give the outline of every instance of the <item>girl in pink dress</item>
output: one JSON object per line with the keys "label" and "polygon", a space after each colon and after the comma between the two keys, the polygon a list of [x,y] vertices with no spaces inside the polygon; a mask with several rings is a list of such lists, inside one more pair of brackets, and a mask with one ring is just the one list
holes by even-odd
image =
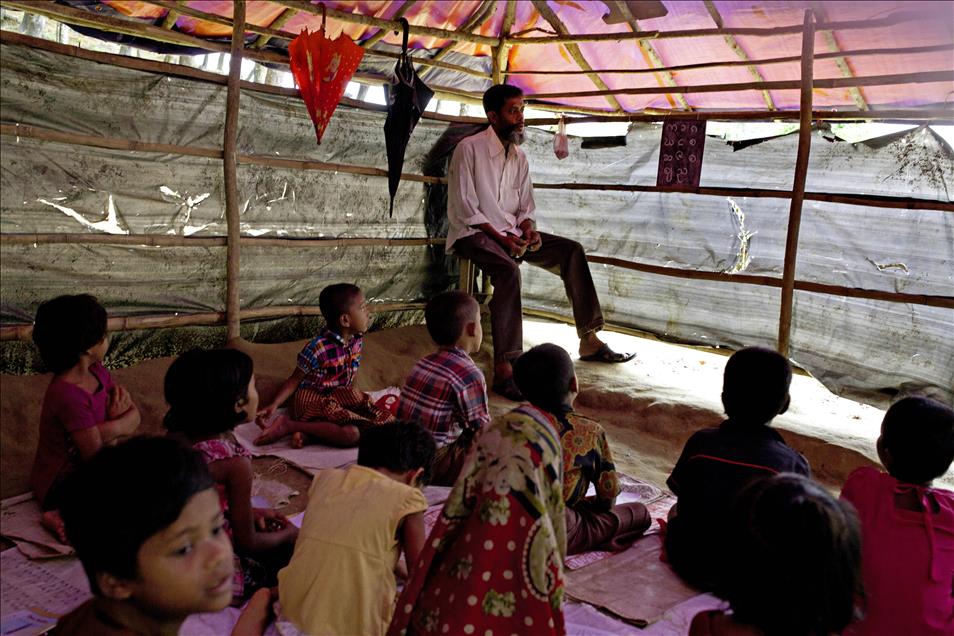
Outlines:
{"label": "girl in pink dress", "polygon": [[44,397],[40,421],[38,446],[31,475],[31,485],[44,512],[41,523],[61,541],[67,542],[58,511],[60,492],[63,481],[80,463],[89,459],[104,445],[135,432],[140,422],[140,414],[126,390],[114,382],[102,363],[109,346],[106,311],[93,296],[84,294],[61,296],[41,304],[37,311],[32,337],[48,370],[54,374]]}
{"label": "girl in pink dress", "polygon": [[[246,354],[234,349],[201,350],[196,348],[180,356],[167,371],[164,386],[165,398],[170,407],[163,423],[169,432],[185,440],[203,455],[215,480],[226,521],[226,529],[233,541],[235,552],[243,558],[237,569],[234,596],[236,602],[248,597],[258,585],[274,586],[277,570],[288,563],[297,535],[297,528],[282,515],[271,509],[253,508],[251,501],[253,475],[250,454],[235,441],[230,432],[239,424],[254,419],[258,405],[252,359]],[[252,570],[261,570],[265,569],[254,577]]]}
{"label": "girl in pink dress", "polygon": [[848,633],[865,636],[911,634],[926,636],[954,635],[954,492],[930,486],[932,481],[946,472],[954,459],[954,410],[940,402],[920,397],[909,397],[896,402],[886,413],[876,448],[887,473],[872,467],[859,468],[850,475],[842,490],[842,498],[852,503],[858,511],[862,527],[863,569],[866,598],[864,619],[852,626]]}

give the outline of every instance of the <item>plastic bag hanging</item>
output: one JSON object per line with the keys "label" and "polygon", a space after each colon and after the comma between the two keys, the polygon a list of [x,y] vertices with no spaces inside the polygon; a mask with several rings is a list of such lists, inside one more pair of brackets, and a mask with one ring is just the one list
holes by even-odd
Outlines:
{"label": "plastic bag hanging", "polygon": [[403,37],[402,52],[394,70],[394,76],[389,84],[385,84],[385,95],[388,108],[387,118],[384,126],[388,167],[388,180],[390,199],[389,216],[393,216],[394,197],[397,191],[402,173],[406,148],[412,133],[434,93],[418,76],[407,54],[409,30],[409,25],[406,19],[400,18],[403,28]]}
{"label": "plastic bag hanging", "polygon": [[289,44],[289,55],[291,71],[314,125],[318,145],[351,77],[355,73],[365,51],[343,33],[333,41],[325,37],[325,8],[322,3],[322,23],[319,32],[310,32],[306,29]]}
{"label": "plastic bag hanging", "polygon": [[558,126],[558,128],[553,140],[553,147],[556,157],[561,160],[567,157],[569,153],[568,148],[568,140],[566,130],[565,116],[561,114]]}

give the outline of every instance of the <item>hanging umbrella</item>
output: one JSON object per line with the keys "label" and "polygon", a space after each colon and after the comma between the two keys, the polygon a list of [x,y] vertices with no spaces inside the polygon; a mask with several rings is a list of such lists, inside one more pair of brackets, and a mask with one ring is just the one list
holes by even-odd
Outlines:
{"label": "hanging umbrella", "polygon": [[384,126],[388,164],[388,175],[390,199],[389,216],[393,216],[394,198],[398,188],[403,167],[406,147],[412,133],[434,93],[417,75],[407,54],[409,25],[406,19],[400,18],[404,30],[401,56],[396,64],[392,81],[384,86],[388,107],[388,115]]}
{"label": "hanging umbrella", "polygon": [[356,70],[364,54],[364,50],[343,33],[333,41],[325,37],[325,8],[322,3],[322,23],[319,32],[310,32],[306,29],[289,44],[289,54],[291,71],[314,124],[318,144],[320,145],[323,134],[344,92],[348,82]]}

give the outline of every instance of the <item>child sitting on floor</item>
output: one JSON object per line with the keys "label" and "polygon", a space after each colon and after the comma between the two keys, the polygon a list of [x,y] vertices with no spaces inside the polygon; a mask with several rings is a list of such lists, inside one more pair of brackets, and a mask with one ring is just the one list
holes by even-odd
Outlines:
{"label": "child sitting on floor", "polygon": [[863,569],[866,596],[866,617],[845,633],[868,636],[876,635],[917,634],[926,636],[954,634],[954,492],[931,487],[931,481],[944,474],[954,461],[954,410],[937,401],[921,397],[909,397],[900,400],[889,408],[884,418],[876,449],[887,474],[872,467],[858,468],[848,478],[840,496],[855,506],[862,523]]}
{"label": "child sitting on floor", "polygon": [[[825,636],[841,633],[855,615],[855,603],[861,591],[861,551],[858,519],[850,506],[838,501],[817,484],[797,474],[782,474],[757,479],[744,489],[731,508],[728,517],[729,541],[725,547],[730,564],[718,594],[729,602],[731,613],[716,610],[696,614],[688,636]],[[893,632],[899,636],[915,632]]]}
{"label": "child sitting on floor", "polygon": [[[572,361],[567,352],[557,345],[548,343],[536,346],[520,356],[514,363],[514,380],[525,398],[550,416],[560,437],[563,460],[563,493],[565,504],[567,556],[597,549],[616,551],[624,549],[643,534],[651,524],[651,517],[643,504],[635,502],[616,505],[615,501],[620,492],[619,481],[604,430],[600,424],[573,411],[572,406],[579,389]],[[595,488],[595,496],[585,496],[591,483]]]}
{"label": "child sitting on floor", "polygon": [[180,356],[168,369],[164,383],[165,397],[169,407],[163,423],[169,432],[185,440],[204,457],[216,482],[226,521],[225,529],[234,542],[235,550],[242,558],[236,573],[234,600],[236,604],[248,597],[257,587],[274,585],[276,572],[289,561],[298,529],[273,509],[253,508],[251,498],[253,475],[249,453],[232,439],[229,431],[255,417],[258,401],[252,360],[246,353],[232,349],[205,350],[195,349]]}
{"label": "child sitting on floor", "polygon": [[679,499],[671,511],[665,542],[668,560],[677,573],[690,584],[705,590],[713,589],[723,568],[721,558],[727,538],[725,529],[727,513],[731,502],[740,490],[753,478],[783,472],[793,472],[808,476],[810,472],[808,463],[801,454],[786,445],[781,435],[769,426],[773,418],[787,410],[790,400],[789,389],[793,372],[788,360],[775,351],[759,347],[741,349],[731,356],[725,367],[722,400],[728,419],[718,427],[698,431],[689,438],[666,484]]}
{"label": "child sitting on floor", "polygon": [[[325,287],[319,295],[320,310],[327,323],[325,328],[305,346],[298,356],[297,368],[282,385],[273,400],[258,413],[258,424],[265,429],[255,444],[266,444],[291,434],[293,447],[300,448],[309,437],[314,442],[343,447],[357,446],[361,428],[394,420],[391,413],[375,405],[367,394],[354,388],[354,379],[360,363],[364,333],[370,325],[370,317],[363,293],[356,285],[341,283]],[[294,393],[290,417],[279,417],[273,422],[268,422],[275,410]]]}
{"label": "child sitting on floor", "polygon": [[192,613],[221,611],[232,599],[233,559],[232,545],[223,528],[224,521],[212,478],[201,455],[173,439],[140,436],[100,451],[67,480],[61,509],[67,533],[86,572],[94,597],[60,619],[53,633],[59,636],[121,636],[177,634],[183,621]]}
{"label": "child sitting on floor", "polygon": [[417,564],[425,539],[423,513],[428,505],[419,487],[426,482],[434,458],[435,444],[430,434],[416,423],[394,422],[364,430],[360,440],[357,464],[344,469],[327,469],[318,472],[309,490],[307,508],[291,562],[279,575],[279,632],[288,621],[303,634],[383,635],[391,618],[396,591],[394,570],[401,548],[410,571]]}
{"label": "child sitting on floor", "polygon": [[109,346],[106,311],[93,296],[83,294],[57,297],[40,305],[37,312],[32,337],[48,370],[55,373],[44,396],[39,428],[39,440],[31,475],[31,485],[43,511],[42,524],[61,541],[66,541],[58,510],[61,500],[59,490],[64,478],[81,462],[89,459],[105,444],[135,432],[140,422],[140,414],[126,390],[114,382],[102,363]]}
{"label": "child sitting on floor", "polygon": [[426,304],[425,316],[428,332],[439,349],[419,360],[411,371],[401,392],[397,415],[399,419],[419,422],[434,435],[439,447],[435,459],[433,484],[441,486],[453,485],[474,442],[476,435],[490,420],[484,375],[468,355],[479,351],[482,339],[479,305],[473,297],[462,291],[449,291],[437,295]]}

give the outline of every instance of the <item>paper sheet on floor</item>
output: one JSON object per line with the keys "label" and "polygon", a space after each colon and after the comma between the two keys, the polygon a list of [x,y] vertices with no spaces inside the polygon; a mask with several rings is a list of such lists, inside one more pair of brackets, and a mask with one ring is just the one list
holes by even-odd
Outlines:
{"label": "paper sheet on floor", "polygon": [[[661,529],[657,520],[666,518],[669,510],[676,500],[671,494],[650,483],[631,477],[622,473],[618,473],[621,491],[616,500],[618,504],[636,502],[644,504],[647,508],[653,521],[646,534],[658,533]],[[613,552],[601,551],[592,551],[568,557],[565,561],[566,570],[576,570],[611,556]],[[595,496],[595,488],[591,483],[587,496]]]}
{"label": "paper sheet on floor", "polygon": [[666,611],[696,596],[701,593],[682,582],[669,565],[658,560],[663,546],[661,537],[655,534],[641,538],[630,548],[598,562],[566,573],[566,593],[568,597],[591,604],[637,626],[649,625],[660,619]]}
{"label": "paper sheet on floor", "polygon": [[0,635],[29,636],[42,633],[51,628],[57,619],[91,597],[87,579],[81,564],[76,558],[70,557],[40,561],[31,561],[18,550],[11,548],[0,553]]}
{"label": "paper sheet on floor", "polygon": [[55,558],[73,554],[72,547],[58,541],[40,525],[41,509],[31,492],[7,499],[0,502],[0,534],[12,541],[23,554],[32,559]]}
{"label": "paper sheet on floor", "polygon": [[253,421],[236,427],[233,432],[236,441],[240,444],[254,456],[272,455],[280,457],[312,474],[321,469],[341,467],[354,463],[357,459],[357,448],[338,448],[315,444],[310,444],[300,449],[295,449],[290,446],[290,436],[273,443],[260,446],[255,445],[254,440],[261,434],[261,430]]}

